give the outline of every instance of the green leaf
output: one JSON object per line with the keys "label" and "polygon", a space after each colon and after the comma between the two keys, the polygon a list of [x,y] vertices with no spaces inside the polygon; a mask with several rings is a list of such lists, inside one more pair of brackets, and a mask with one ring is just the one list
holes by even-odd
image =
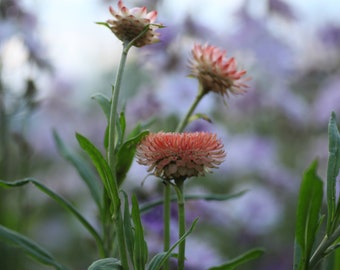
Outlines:
{"label": "green leaf", "polygon": [[340,164],[340,137],[336,122],[336,117],[334,112],[332,112],[329,122],[328,128],[329,142],[329,153],[327,171],[327,208],[328,212],[327,221],[327,235],[331,235],[336,225],[334,221],[336,218],[336,178],[339,172]]}
{"label": "green leaf", "polygon": [[132,208],[131,213],[135,231],[134,240],[134,252],[133,257],[134,269],[137,270],[144,270],[148,257],[148,251],[147,244],[144,238],[144,230],[142,225],[141,220],[138,203],[137,199],[135,195],[133,195],[132,198]]}
{"label": "green leaf", "polygon": [[[189,195],[184,195],[184,197],[185,201],[194,200],[218,201],[224,201],[239,197],[243,195],[248,191],[246,190],[232,194],[209,194]],[[159,205],[163,204],[163,199],[159,199],[151,202],[145,203],[140,207],[140,213],[144,213]],[[177,201],[177,196],[171,196],[171,201]]]}
{"label": "green leaf", "polygon": [[89,266],[88,270],[123,270],[123,268],[119,260],[114,258],[103,258],[105,259],[101,259],[94,262]]}
{"label": "green leaf", "polygon": [[[327,256],[326,261],[327,259],[327,267],[324,269],[329,270],[331,270],[340,269],[340,250],[338,245],[338,249],[334,250],[334,252],[331,252],[331,254]],[[339,246],[339,243],[338,244]]]}
{"label": "green leaf", "polygon": [[76,137],[80,145],[84,151],[88,154],[93,164],[97,170],[101,178],[110,198],[114,204],[115,210],[119,209],[120,203],[120,199],[118,193],[118,187],[114,175],[111,170],[107,162],[104,158],[99,150],[85,137],[77,133]]}
{"label": "green leaf", "polygon": [[294,258],[294,270],[308,270],[308,264],[318,228],[320,223],[320,212],[322,204],[323,192],[323,182],[317,174],[317,163],[315,160],[304,174],[300,188],[297,208],[296,225],[295,237]]}
{"label": "green leaf", "polygon": [[106,117],[106,118],[109,123],[110,113],[111,101],[107,97],[102,94],[99,93],[94,95],[93,94],[92,99],[93,99],[99,104]]}
{"label": "green leaf", "polygon": [[0,226],[0,239],[10,244],[18,247],[24,251],[28,255],[40,263],[46,265],[52,266],[56,269],[61,270],[66,270],[67,268],[56,261],[54,257],[47,251],[38,244],[25,236],[1,225]]}
{"label": "green leaf", "polygon": [[148,134],[149,134],[149,131],[142,131],[142,132],[124,142],[122,146],[120,148],[117,154],[117,163],[116,170],[118,183],[119,187],[123,182],[126,176],[126,175],[130,168],[136,151],[136,147],[139,142]]}
{"label": "green leaf", "polygon": [[134,234],[132,225],[131,220],[129,205],[127,193],[123,191],[122,192],[124,196],[124,232],[126,237],[126,241],[127,249],[129,253],[131,261],[133,261],[134,241]]}
{"label": "green leaf", "polygon": [[109,126],[107,126],[105,130],[104,138],[103,143],[104,146],[106,150],[108,149],[109,137]]}
{"label": "green leaf", "polygon": [[84,181],[88,188],[92,197],[96,203],[101,213],[102,211],[102,197],[101,199],[102,190],[99,184],[99,181],[96,174],[91,170],[89,164],[79,156],[71,152],[66,146],[56,131],[53,131],[53,136],[58,150],[61,156],[72,164],[75,168],[83,181]]}
{"label": "green leaf", "polygon": [[115,145],[115,149],[119,149],[121,146],[123,142],[125,134],[126,122],[125,117],[125,113],[123,112],[121,112],[119,116],[119,121],[117,121],[116,126],[115,133],[116,131],[116,137],[115,135],[116,140]]}
{"label": "green leaf", "polygon": [[209,270],[232,270],[236,268],[241,265],[246,263],[261,256],[264,252],[264,250],[262,249],[252,249],[237,257],[219,266],[209,268]]}
{"label": "green leaf", "polygon": [[40,190],[46,194],[55,201],[61,206],[75,216],[78,220],[88,231],[94,238],[95,239],[99,249],[102,254],[104,250],[103,247],[103,243],[101,238],[98,233],[86,219],[74,208],[72,204],[65,199],[63,198],[35,179],[31,178],[24,178],[26,179],[8,182],[0,180],[0,187],[4,187],[9,188],[18,187],[31,183],[35,186]]}
{"label": "green leaf", "polygon": [[197,221],[198,223],[199,218],[196,218],[193,222],[191,226],[187,232],[166,252],[162,252],[155,255],[152,259],[148,265],[147,270],[159,270],[167,260],[169,257],[174,256],[175,256],[172,252],[178,245],[184,241],[189,234],[191,234],[196,225]]}
{"label": "green leaf", "polygon": [[125,134],[126,126],[126,124],[125,113],[123,112],[120,113],[119,121],[118,124],[119,122],[119,127],[121,131],[121,138],[123,139]]}
{"label": "green leaf", "polygon": [[211,117],[210,119],[206,114],[200,113],[199,113],[192,115],[189,119],[189,123],[190,123],[198,119],[201,119],[206,121],[210,123],[212,123]]}

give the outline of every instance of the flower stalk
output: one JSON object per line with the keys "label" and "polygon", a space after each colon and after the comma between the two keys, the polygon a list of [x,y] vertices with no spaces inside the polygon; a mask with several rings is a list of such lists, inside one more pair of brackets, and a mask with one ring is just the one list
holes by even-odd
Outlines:
{"label": "flower stalk", "polygon": [[[174,185],[177,196],[178,214],[178,226],[179,230],[178,235],[178,239],[180,239],[185,233],[186,228],[185,215],[185,202],[183,188],[184,190],[184,180],[186,179],[178,179],[176,180],[175,181],[175,185]],[[179,244],[178,253],[178,262],[177,269],[180,270],[184,270],[185,256],[185,251],[186,241],[184,240]]]}
{"label": "flower stalk", "polygon": [[[163,223],[164,249],[162,250],[167,251],[170,247],[170,237],[171,239],[170,231],[171,209],[171,189],[169,184],[166,184],[164,188],[164,194],[163,201],[164,199],[163,208]],[[190,118],[198,104],[203,97],[204,95],[203,91],[199,91],[198,95],[189,109],[186,115],[183,119],[178,125],[176,129],[177,132],[181,132],[184,130],[188,123]],[[164,265],[163,269],[168,270],[169,268],[169,264],[168,260],[167,260]]]}
{"label": "flower stalk", "polygon": [[207,92],[204,92],[201,84],[200,83],[198,93],[194,101],[190,107],[186,115],[178,125],[176,129],[176,132],[183,132],[183,131],[188,124],[189,122],[189,120],[197,106]]}
{"label": "flower stalk", "polygon": [[113,174],[115,178],[115,139],[116,141],[115,134],[115,130],[117,122],[117,111],[119,96],[120,88],[124,70],[129,49],[130,48],[129,43],[123,43],[123,48],[120,60],[120,62],[114,86],[112,88],[112,95],[110,111],[109,125],[108,142],[107,158],[111,169]]}
{"label": "flower stalk", "polygon": [[[163,251],[165,252],[169,250],[170,248],[170,236],[171,238],[170,231],[171,211],[171,188],[170,184],[166,182],[165,186],[164,187],[164,194],[163,215]],[[169,261],[168,258],[164,264],[163,269],[164,270],[168,270],[169,268]]]}

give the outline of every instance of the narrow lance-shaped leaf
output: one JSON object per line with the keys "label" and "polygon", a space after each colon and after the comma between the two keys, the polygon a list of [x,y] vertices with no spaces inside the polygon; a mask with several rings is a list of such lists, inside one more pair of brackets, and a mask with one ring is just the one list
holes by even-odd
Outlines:
{"label": "narrow lance-shaped leaf", "polygon": [[35,179],[31,178],[26,178],[26,179],[8,182],[0,180],[0,187],[13,188],[23,186],[30,183],[34,184],[37,188],[46,194],[55,201],[61,206],[68,211],[74,215],[78,220],[88,231],[94,238],[98,246],[99,250],[101,254],[105,254],[104,253],[103,243],[101,238],[98,233],[88,221],[74,208],[72,204],[65,199],[60,196],[44,185]]}
{"label": "narrow lance-shaped leaf", "polygon": [[144,270],[148,257],[148,250],[146,242],[144,238],[144,230],[142,225],[141,220],[138,203],[136,196],[134,195],[132,198],[132,208],[131,213],[135,231],[134,240],[134,254],[133,258],[134,268],[136,270]]}
{"label": "narrow lance-shaped leaf", "polygon": [[339,172],[340,164],[340,137],[336,122],[336,117],[334,112],[332,112],[329,122],[328,128],[329,142],[329,153],[327,171],[327,206],[328,210],[327,223],[327,235],[330,235],[333,231],[335,226],[334,222],[336,210],[336,178]]}
{"label": "narrow lance-shaped leaf", "polygon": [[101,259],[94,262],[89,266],[88,270],[123,270],[123,268],[119,260],[115,258],[103,258],[105,259]]}
{"label": "narrow lance-shaped leaf", "polygon": [[296,225],[295,237],[294,258],[294,270],[308,270],[308,264],[314,243],[317,230],[319,226],[320,210],[321,210],[323,194],[323,183],[317,174],[317,163],[315,160],[304,174],[300,188],[297,208]]}
{"label": "narrow lance-shaped leaf", "polygon": [[21,234],[10,229],[0,225],[0,240],[4,241],[10,244],[18,247],[24,251],[24,253],[28,255],[40,263],[46,265],[52,266],[56,269],[61,270],[66,270],[67,268],[61,264],[57,262],[55,258],[51,254],[38,244],[32,240]]}
{"label": "narrow lance-shaped leaf", "polygon": [[117,123],[118,141],[117,145],[120,146],[122,143],[124,139],[126,127],[126,123],[125,114],[124,112],[121,112],[119,117],[119,121]]}
{"label": "narrow lance-shaped leaf", "polygon": [[209,268],[209,270],[232,270],[243,264],[244,264],[252,260],[256,259],[261,256],[264,252],[264,250],[262,249],[252,249],[237,257],[219,266]]}
{"label": "narrow lance-shaped leaf", "polygon": [[131,217],[130,213],[128,197],[126,193],[127,192],[122,191],[122,192],[124,196],[124,232],[126,236],[126,242],[127,250],[128,250],[131,261],[133,261],[134,249],[134,233],[131,221]]}
{"label": "narrow lance-shaped leaf", "polygon": [[[243,195],[248,191],[244,190],[239,192],[231,194],[196,194],[198,195],[192,194],[185,194],[184,197],[185,201],[194,200],[218,201],[224,201],[232,199],[237,198]],[[160,200],[157,200],[142,204],[140,207],[140,213],[144,213],[159,205],[162,205],[164,201],[163,199],[158,199]],[[177,201],[177,196],[171,196],[171,201]]]}
{"label": "narrow lance-shaped leaf", "polygon": [[84,151],[88,154],[91,159],[101,178],[110,198],[113,202],[115,207],[115,212],[120,206],[120,199],[118,193],[118,188],[117,183],[111,170],[107,162],[104,158],[99,150],[85,137],[77,133],[76,137],[80,145]]}
{"label": "narrow lance-shaped leaf", "polygon": [[110,115],[110,111],[111,101],[107,97],[102,94],[97,94],[93,96],[92,97],[100,106],[103,112],[106,117],[107,121],[109,121]]}
{"label": "narrow lance-shaped leaf", "polygon": [[173,250],[181,243],[191,234],[195,227],[197,222],[198,222],[199,218],[196,218],[189,229],[180,239],[176,241],[172,247],[166,252],[162,252],[155,255],[151,260],[148,265],[146,269],[149,270],[159,270],[167,260],[167,259],[173,255]]}
{"label": "narrow lance-shaped leaf", "polygon": [[142,131],[134,137],[129,139],[125,142],[123,144],[120,148],[117,155],[117,163],[116,170],[118,185],[120,186],[125,178],[127,173],[129,170],[133,161],[134,156],[136,151],[136,145],[150,132],[148,131]]}
{"label": "narrow lance-shaped leaf", "polygon": [[56,131],[53,131],[53,136],[58,150],[61,156],[70,162],[74,166],[81,178],[87,186],[90,192],[92,197],[96,203],[101,213],[102,210],[102,202],[101,196],[102,192],[98,177],[90,168],[88,163],[79,156],[71,152],[66,146]]}

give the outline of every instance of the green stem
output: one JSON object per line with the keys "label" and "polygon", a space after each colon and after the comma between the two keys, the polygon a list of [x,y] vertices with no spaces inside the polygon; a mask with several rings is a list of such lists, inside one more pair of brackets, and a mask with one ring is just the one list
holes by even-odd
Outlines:
{"label": "green stem", "polygon": [[187,125],[189,121],[189,120],[197,106],[203,97],[207,92],[203,91],[203,90],[200,84],[198,93],[194,101],[188,111],[186,115],[183,119],[178,125],[176,129],[176,132],[183,132],[183,131]]}
{"label": "green stem", "polygon": [[311,257],[309,264],[309,268],[307,269],[312,269],[318,265],[320,263],[321,259],[327,255],[327,249],[329,249],[334,242],[340,237],[340,227],[339,225],[336,229],[329,237],[326,235],[321,242]]}
{"label": "green stem", "polygon": [[[119,66],[114,87],[112,87],[112,95],[110,113],[109,124],[108,143],[107,158],[112,172],[115,172],[115,135],[115,131],[117,120],[117,111],[119,96],[120,88],[123,74],[125,66],[129,48],[127,43],[123,43],[123,48]],[[115,173],[113,174],[115,178]]]}
{"label": "green stem", "polygon": [[[147,25],[140,34],[136,36],[132,41],[123,41],[123,48],[114,87],[112,87],[112,94],[110,110],[110,115],[108,125],[108,139],[107,160],[111,170],[113,177],[113,181],[119,182],[117,178],[116,171],[116,158],[115,154],[117,145],[116,144],[117,139],[116,136],[117,118],[118,114],[117,113],[119,97],[120,88],[124,70],[126,63],[127,57],[129,50],[133,45],[135,41],[144,35],[149,29],[149,25]],[[126,248],[126,241],[124,231],[123,223],[123,219],[121,215],[120,203],[120,199],[117,195],[118,205],[114,205],[113,220],[114,228],[116,232],[121,263],[124,270],[128,270],[129,268],[127,255]],[[114,184],[113,188],[117,189],[114,193],[112,190],[108,190],[108,193],[119,194],[118,186]],[[110,235],[105,237],[111,237],[111,232]],[[115,204],[113,201],[110,203]],[[111,247],[109,244],[109,248]]]}
{"label": "green stem", "polygon": [[[183,189],[184,185],[184,179],[180,180],[176,181],[175,189],[177,194],[178,200],[177,199],[178,209],[178,220],[179,234],[178,238],[180,239],[185,233],[186,228],[185,219],[185,202]],[[177,269],[180,270],[184,270],[185,254],[185,240],[179,244],[178,255],[178,265]]]}
{"label": "green stem", "polygon": [[[164,238],[164,247],[163,251],[165,252],[169,250],[170,246],[170,231],[171,211],[171,188],[170,183],[166,183],[165,187],[164,188],[164,197],[163,214],[164,230],[163,234]],[[168,258],[164,264],[163,269],[164,270],[168,270],[169,268],[169,261]]]}
{"label": "green stem", "polygon": [[[163,217],[164,227],[164,251],[167,251],[170,247],[170,223],[171,215],[170,217],[171,209],[171,192],[169,184],[165,186],[164,195]],[[183,180],[178,182],[182,182],[176,190],[178,198],[179,224],[179,239],[185,232],[185,214],[183,190]],[[189,120],[197,106],[205,94],[200,84],[198,93],[194,101],[188,111],[186,115],[176,128],[176,132],[183,132],[189,121]],[[178,269],[184,269],[185,251],[185,240],[179,246]],[[169,260],[164,265],[163,270],[169,270]]]}
{"label": "green stem", "polygon": [[117,120],[117,111],[119,96],[120,88],[127,57],[129,50],[133,45],[135,41],[144,35],[149,29],[149,25],[147,25],[140,34],[136,36],[133,40],[123,42],[123,48],[122,52],[119,66],[114,87],[112,87],[112,97],[111,102],[109,122],[108,143],[107,158],[111,169],[115,177],[115,139],[116,141],[115,135],[115,131]]}

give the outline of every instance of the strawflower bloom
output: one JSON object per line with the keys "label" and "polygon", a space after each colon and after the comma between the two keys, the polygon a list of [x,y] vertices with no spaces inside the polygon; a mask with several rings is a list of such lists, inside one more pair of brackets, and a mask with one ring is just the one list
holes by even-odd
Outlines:
{"label": "strawflower bloom", "polygon": [[204,132],[182,133],[170,133],[161,132],[157,133],[152,133],[145,137],[139,145],[138,144],[136,155],[139,164],[149,166],[148,171],[165,180],[184,180],[189,177],[196,176],[201,176],[210,171],[211,168],[217,168],[223,161],[226,155],[223,148],[223,143],[217,139],[216,134]]}
{"label": "strawflower bloom", "polygon": [[211,91],[224,96],[229,97],[229,93],[236,95],[245,93],[248,86],[245,82],[250,78],[243,78],[247,71],[243,70],[237,70],[236,61],[234,57],[228,58],[226,56],[226,51],[220,49],[211,45],[205,45],[195,44],[192,50],[192,59],[189,60],[190,76],[198,79],[203,91],[207,93]]}
{"label": "strawflower bloom", "polygon": [[137,47],[141,47],[146,45],[155,43],[159,41],[159,34],[155,30],[162,25],[154,23],[157,17],[157,11],[152,11],[147,13],[147,7],[137,7],[129,9],[123,4],[122,0],[118,0],[118,11],[115,11],[110,5],[109,10],[114,19],[110,20],[107,20],[107,24],[108,24],[111,30],[121,41],[126,42],[130,42],[140,34],[148,26],[147,32],[141,37],[136,40],[133,45]]}

